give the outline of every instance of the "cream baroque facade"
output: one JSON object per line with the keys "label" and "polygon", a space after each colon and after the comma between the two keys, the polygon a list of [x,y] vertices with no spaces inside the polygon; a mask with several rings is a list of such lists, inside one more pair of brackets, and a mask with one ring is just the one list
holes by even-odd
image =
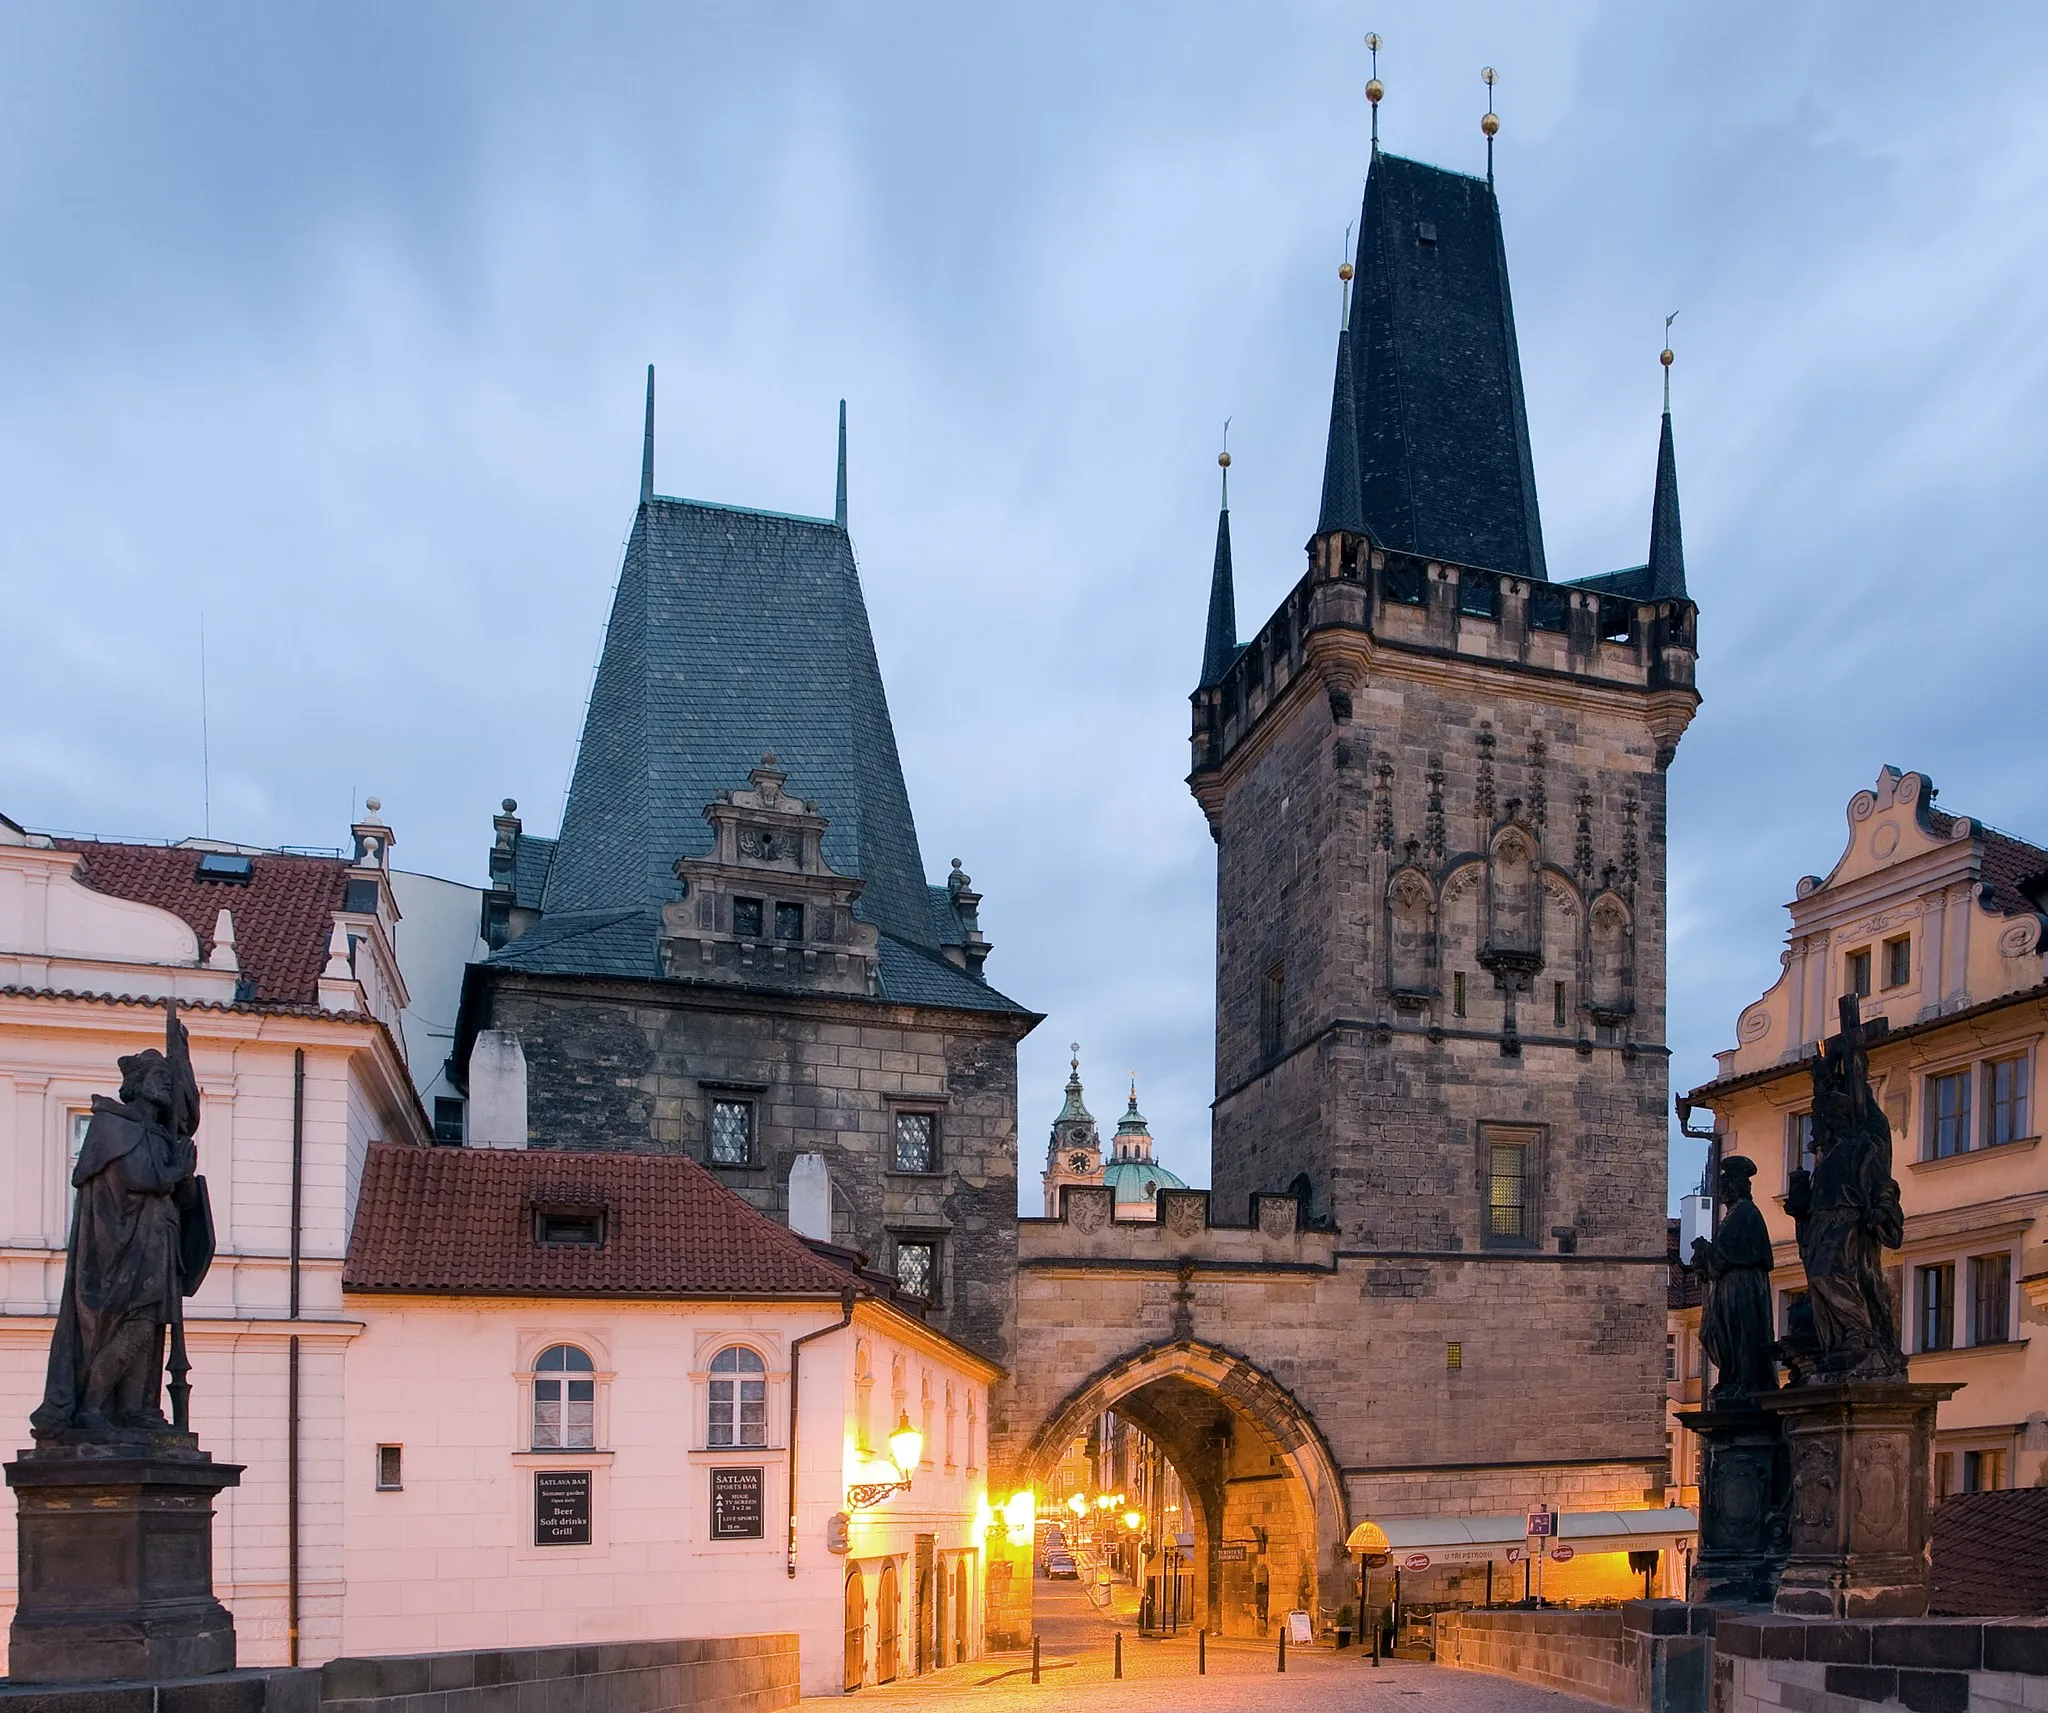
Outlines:
{"label": "cream baroque facade", "polygon": [[[1810,1143],[1810,1062],[1819,1038],[1834,1031],[1841,995],[1859,993],[1863,1014],[1886,1028],[1871,1050],[1872,1079],[1891,1128],[1907,1229],[1890,1276],[1914,1380],[1959,1382],[1963,1389],[1940,1409],[1934,1479],[1937,1492],[2046,1483],[2048,1479],[2048,1266],[2048,1164],[2040,1150],[2039,1053],[2048,1021],[2048,967],[2043,940],[2048,851],[1935,807],[1932,781],[1888,767],[1848,804],[1848,842],[1831,872],[1799,881],[1779,980],[1738,1016],[1736,1046],[1717,1055],[1720,1074],[1685,1098],[1715,1114],[1716,1148],[1756,1161],[1755,1194],[1774,1241],[1778,1316],[1803,1283],[1792,1221],[1783,1207],[1787,1176]],[[1678,1349],[1696,1348],[1697,1326],[1673,1314]],[[1692,1460],[1681,1429],[1674,1450],[1682,1469]]]}

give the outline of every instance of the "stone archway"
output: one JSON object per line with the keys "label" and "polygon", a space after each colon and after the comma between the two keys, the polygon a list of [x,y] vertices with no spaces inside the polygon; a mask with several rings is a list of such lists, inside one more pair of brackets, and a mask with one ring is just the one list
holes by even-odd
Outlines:
{"label": "stone archway", "polygon": [[[1337,1465],[1315,1423],[1290,1392],[1248,1359],[1221,1347],[1196,1341],[1160,1342],[1125,1354],[1087,1377],[1049,1412],[1024,1449],[1021,1469],[1035,1490],[1043,1490],[1067,1446],[1110,1409],[1130,1419],[1165,1452],[1197,1508],[1197,1606],[1209,1628],[1225,1635],[1253,1628],[1251,1587],[1263,1572],[1274,1616],[1294,1604],[1342,1606],[1348,1590],[1347,1509]],[[1224,1558],[1226,1539],[1236,1533],[1251,1543],[1243,1560]]]}

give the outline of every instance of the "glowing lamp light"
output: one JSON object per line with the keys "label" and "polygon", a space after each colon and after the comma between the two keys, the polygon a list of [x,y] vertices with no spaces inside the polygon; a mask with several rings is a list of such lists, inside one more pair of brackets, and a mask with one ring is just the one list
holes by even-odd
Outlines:
{"label": "glowing lamp light", "polygon": [[1013,1547],[1029,1546],[1033,1543],[1035,1515],[1035,1497],[1027,1488],[1014,1494],[1003,1505],[1002,1514],[1006,1529],[1006,1541]]}
{"label": "glowing lamp light", "polygon": [[1078,1518],[1086,1514],[1087,1502],[1081,1495],[1075,1495],[1069,1501],[1069,1509]]}
{"label": "glowing lamp light", "polygon": [[892,1461],[902,1473],[907,1483],[913,1472],[921,1463],[924,1440],[922,1433],[910,1423],[907,1412],[899,1412],[899,1423],[888,1439]]}
{"label": "glowing lamp light", "polygon": [[1111,1495],[1101,1495],[1096,1501],[1098,1508],[1104,1511],[1112,1509],[1116,1501]]}
{"label": "glowing lamp light", "polygon": [[1123,1516],[1123,1523],[1127,1530],[1135,1533],[1141,1528],[1144,1520],[1142,1514],[1135,1510],[1127,1510]]}

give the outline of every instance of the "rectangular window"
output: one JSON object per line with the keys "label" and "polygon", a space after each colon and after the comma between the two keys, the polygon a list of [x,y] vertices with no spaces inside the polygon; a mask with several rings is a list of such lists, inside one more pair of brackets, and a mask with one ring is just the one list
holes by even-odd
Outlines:
{"label": "rectangular window", "polygon": [[1811,1112],[1790,1114],[1786,1120],[1785,1155],[1786,1184],[1789,1188],[1792,1173],[1797,1170],[1811,1171],[1814,1165],[1813,1122]]}
{"label": "rectangular window", "polygon": [[1566,1027],[1567,1020],[1566,993],[1565,984],[1561,981],[1554,983],[1553,998],[1553,1026],[1560,1030]]}
{"label": "rectangular window", "polygon": [[762,899],[734,897],[732,904],[733,932],[736,938],[758,940],[763,937],[763,903]]}
{"label": "rectangular window", "polygon": [[1963,1475],[1962,1490],[1966,1492],[1993,1491],[2005,1487],[2005,1453],[2001,1450],[1972,1450],[1962,1453]]}
{"label": "rectangular window", "polygon": [[1987,1145],[2000,1145],[2030,1136],[2029,1085],[2029,1058],[2023,1055],[1991,1062],[1986,1068],[1988,1103]]}
{"label": "rectangular window", "polygon": [[1285,1036],[1285,965],[1277,964],[1266,972],[1263,983],[1261,1014],[1261,1045],[1264,1058],[1272,1059],[1281,1052]]}
{"label": "rectangular window", "polygon": [[1970,1100],[1972,1076],[1968,1069],[1927,1078],[1927,1158],[1948,1158],[1971,1148]]}
{"label": "rectangular window", "polygon": [[465,1100],[458,1098],[436,1097],[434,1103],[433,1138],[436,1143],[460,1145],[464,1140]]}
{"label": "rectangular window", "polygon": [[1866,947],[1847,953],[1845,965],[1845,991],[1860,997],[1868,997],[1871,992],[1871,950]]}
{"label": "rectangular window", "polygon": [[753,1105],[750,1101],[720,1098],[713,1101],[709,1151],[710,1163],[727,1166],[749,1166],[753,1159]]}
{"label": "rectangular window", "polygon": [[1487,1153],[1489,1178],[1487,1218],[1487,1236],[1496,1240],[1525,1240],[1528,1236],[1527,1145],[1524,1141],[1489,1140]]}
{"label": "rectangular window", "polygon": [[895,1115],[893,1168],[898,1172],[931,1173],[939,1169],[936,1114],[900,1112]]}
{"label": "rectangular window", "polygon": [[1919,1331],[1918,1348],[1923,1351],[1947,1350],[1953,1347],[1955,1274],[1953,1262],[1917,1267]]}
{"label": "rectangular window", "polygon": [[1446,1345],[1446,1369],[1452,1371],[1460,1371],[1462,1367],[1462,1341],[1449,1341]]}
{"label": "rectangular window", "polygon": [[899,1286],[909,1294],[931,1301],[936,1299],[937,1273],[937,1245],[934,1241],[903,1239],[896,1243],[896,1276]]}
{"label": "rectangular window", "polygon": [[709,1384],[707,1445],[714,1448],[766,1446],[765,1378],[738,1372],[729,1374],[715,1372]]}
{"label": "rectangular window", "polygon": [[778,902],[775,906],[774,929],[775,939],[779,942],[801,942],[804,938],[804,908],[802,904]]}
{"label": "rectangular window", "polygon": [[1459,1019],[1467,1016],[1466,977],[1464,972],[1453,972],[1453,1015]]}
{"label": "rectangular window", "polygon": [[402,1491],[402,1446],[394,1444],[383,1444],[376,1447],[376,1490],[381,1491]]}
{"label": "rectangular window", "polygon": [[1666,1382],[1674,1381],[1679,1378],[1677,1356],[1677,1340],[1674,1334],[1667,1332],[1666,1341]]}
{"label": "rectangular window", "polygon": [[2009,1252],[1974,1257],[1969,1261],[1970,1301],[1970,1343],[1974,1345],[2000,1344],[2010,1340],[2011,1256]]}
{"label": "rectangular window", "polygon": [[605,1232],[605,1217],[602,1209],[562,1209],[536,1208],[535,1213],[535,1243],[544,1247],[603,1247]]}
{"label": "rectangular window", "polygon": [[1956,1455],[1951,1452],[1938,1452],[1934,1458],[1934,1496],[1938,1499],[1946,1497],[1956,1491]]}
{"label": "rectangular window", "polygon": [[1901,988],[1909,984],[1911,976],[1911,936],[1901,936],[1886,941],[1883,946],[1884,966],[1884,984],[1887,989]]}
{"label": "rectangular window", "polygon": [[373,915],[377,913],[380,899],[379,883],[374,880],[350,879],[346,885],[343,909],[345,913],[352,914]]}
{"label": "rectangular window", "polygon": [[587,1449],[594,1447],[594,1381],[588,1377],[570,1378],[559,1374],[538,1376],[534,1382],[534,1450]]}

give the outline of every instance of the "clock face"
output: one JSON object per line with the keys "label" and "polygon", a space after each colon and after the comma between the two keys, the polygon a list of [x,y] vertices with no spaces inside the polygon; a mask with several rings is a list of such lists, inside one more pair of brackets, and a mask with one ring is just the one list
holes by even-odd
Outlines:
{"label": "clock face", "polygon": [[1086,1153],[1077,1152],[1069,1156],[1069,1167],[1076,1172],[1086,1172],[1089,1168],[1090,1162],[1089,1157]]}

